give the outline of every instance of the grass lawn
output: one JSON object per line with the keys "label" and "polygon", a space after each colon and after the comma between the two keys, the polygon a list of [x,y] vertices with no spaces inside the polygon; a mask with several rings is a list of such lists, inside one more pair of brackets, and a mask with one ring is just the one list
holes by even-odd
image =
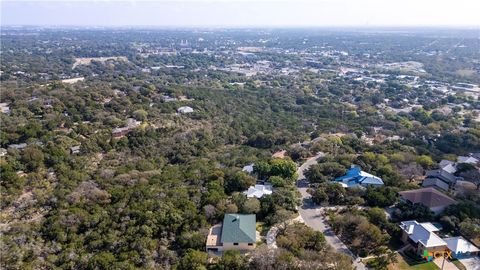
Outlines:
{"label": "grass lawn", "polygon": [[414,262],[408,259],[407,259],[410,263],[407,262],[403,256],[399,254],[399,256],[397,256],[398,262],[394,264],[390,264],[388,267],[389,270],[438,270],[439,268],[432,262]]}
{"label": "grass lawn", "polygon": [[451,262],[460,270],[466,270],[466,267],[457,259],[451,260]]}

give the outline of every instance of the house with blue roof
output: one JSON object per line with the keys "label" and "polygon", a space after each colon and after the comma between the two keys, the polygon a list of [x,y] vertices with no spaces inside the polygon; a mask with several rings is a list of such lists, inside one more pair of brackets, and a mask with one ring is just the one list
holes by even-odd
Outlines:
{"label": "house with blue roof", "polygon": [[343,186],[347,188],[361,186],[365,187],[370,185],[375,186],[383,186],[384,184],[383,180],[378,177],[363,171],[357,166],[354,166],[350,169],[349,169],[345,175],[340,177],[337,177],[334,181],[339,183]]}

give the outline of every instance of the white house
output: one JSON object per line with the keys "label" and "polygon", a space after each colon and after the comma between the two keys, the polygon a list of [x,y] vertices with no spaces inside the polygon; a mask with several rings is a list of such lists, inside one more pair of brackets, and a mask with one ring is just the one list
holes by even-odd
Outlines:
{"label": "white house", "polygon": [[253,169],[254,165],[252,162],[251,164],[249,164],[243,167],[242,170],[242,171],[246,172],[250,174],[253,173],[254,167]]}
{"label": "white house", "polygon": [[475,165],[480,161],[476,158],[472,156],[459,156],[457,160],[459,164],[460,163],[467,163]]}
{"label": "white house", "polygon": [[186,113],[190,113],[194,112],[193,108],[192,108],[188,106],[183,106],[177,109],[178,114],[179,113],[186,114]]}
{"label": "white house", "polygon": [[434,233],[439,230],[439,229],[430,223],[419,223],[414,220],[409,221],[405,221],[401,222],[400,227],[403,232],[401,240],[405,243],[410,244],[418,255],[424,254],[425,258],[430,261],[435,257],[435,253],[446,251],[447,243]]}
{"label": "white house", "polygon": [[266,185],[257,184],[259,185],[251,186],[250,186],[248,190],[243,193],[246,194],[248,198],[254,198],[252,197],[259,198],[260,198],[264,196],[265,195],[271,195],[273,191],[272,188],[273,187],[269,184],[264,184]]}
{"label": "white house", "polygon": [[5,114],[10,114],[10,109],[8,105],[8,103],[0,103],[0,111]]}
{"label": "white house", "polygon": [[480,249],[470,242],[464,239],[464,238],[460,236],[458,237],[454,237],[446,238],[442,239],[447,243],[447,246],[452,253],[452,257],[457,258],[462,258],[467,257],[478,254],[480,250]]}
{"label": "white house", "polygon": [[443,170],[449,173],[453,174],[457,171],[456,164],[455,162],[447,160],[443,160],[439,163],[439,167]]}

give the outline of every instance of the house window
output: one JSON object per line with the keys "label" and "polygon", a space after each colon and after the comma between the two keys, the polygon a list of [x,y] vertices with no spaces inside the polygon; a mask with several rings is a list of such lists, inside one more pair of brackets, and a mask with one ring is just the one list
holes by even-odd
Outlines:
{"label": "house window", "polygon": [[253,243],[248,243],[248,246],[253,246]]}
{"label": "house window", "polygon": [[233,243],[234,246],[238,246],[240,244],[236,243]]}

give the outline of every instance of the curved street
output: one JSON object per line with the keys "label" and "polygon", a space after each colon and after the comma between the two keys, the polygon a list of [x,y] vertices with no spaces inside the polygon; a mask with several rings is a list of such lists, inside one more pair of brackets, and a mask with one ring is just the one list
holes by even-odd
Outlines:
{"label": "curved street", "polygon": [[366,269],[365,265],[357,259],[351,251],[347,247],[335,234],[331,229],[323,215],[324,208],[313,203],[310,194],[307,193],[308,184],[303,173],[311,166],[317,163],[317,159],[326,155],[320,151],[317,155],[308,159],[298,168],[297,173],[298,176],[297,181],[297,188],[301,194],[303,203],[299,210],[299,212],[306,225],[317,231],[321,231],[325,236],[326,240],[337,252],[341,252],[354,258],[353,264],[357,270],[362,270]]}

